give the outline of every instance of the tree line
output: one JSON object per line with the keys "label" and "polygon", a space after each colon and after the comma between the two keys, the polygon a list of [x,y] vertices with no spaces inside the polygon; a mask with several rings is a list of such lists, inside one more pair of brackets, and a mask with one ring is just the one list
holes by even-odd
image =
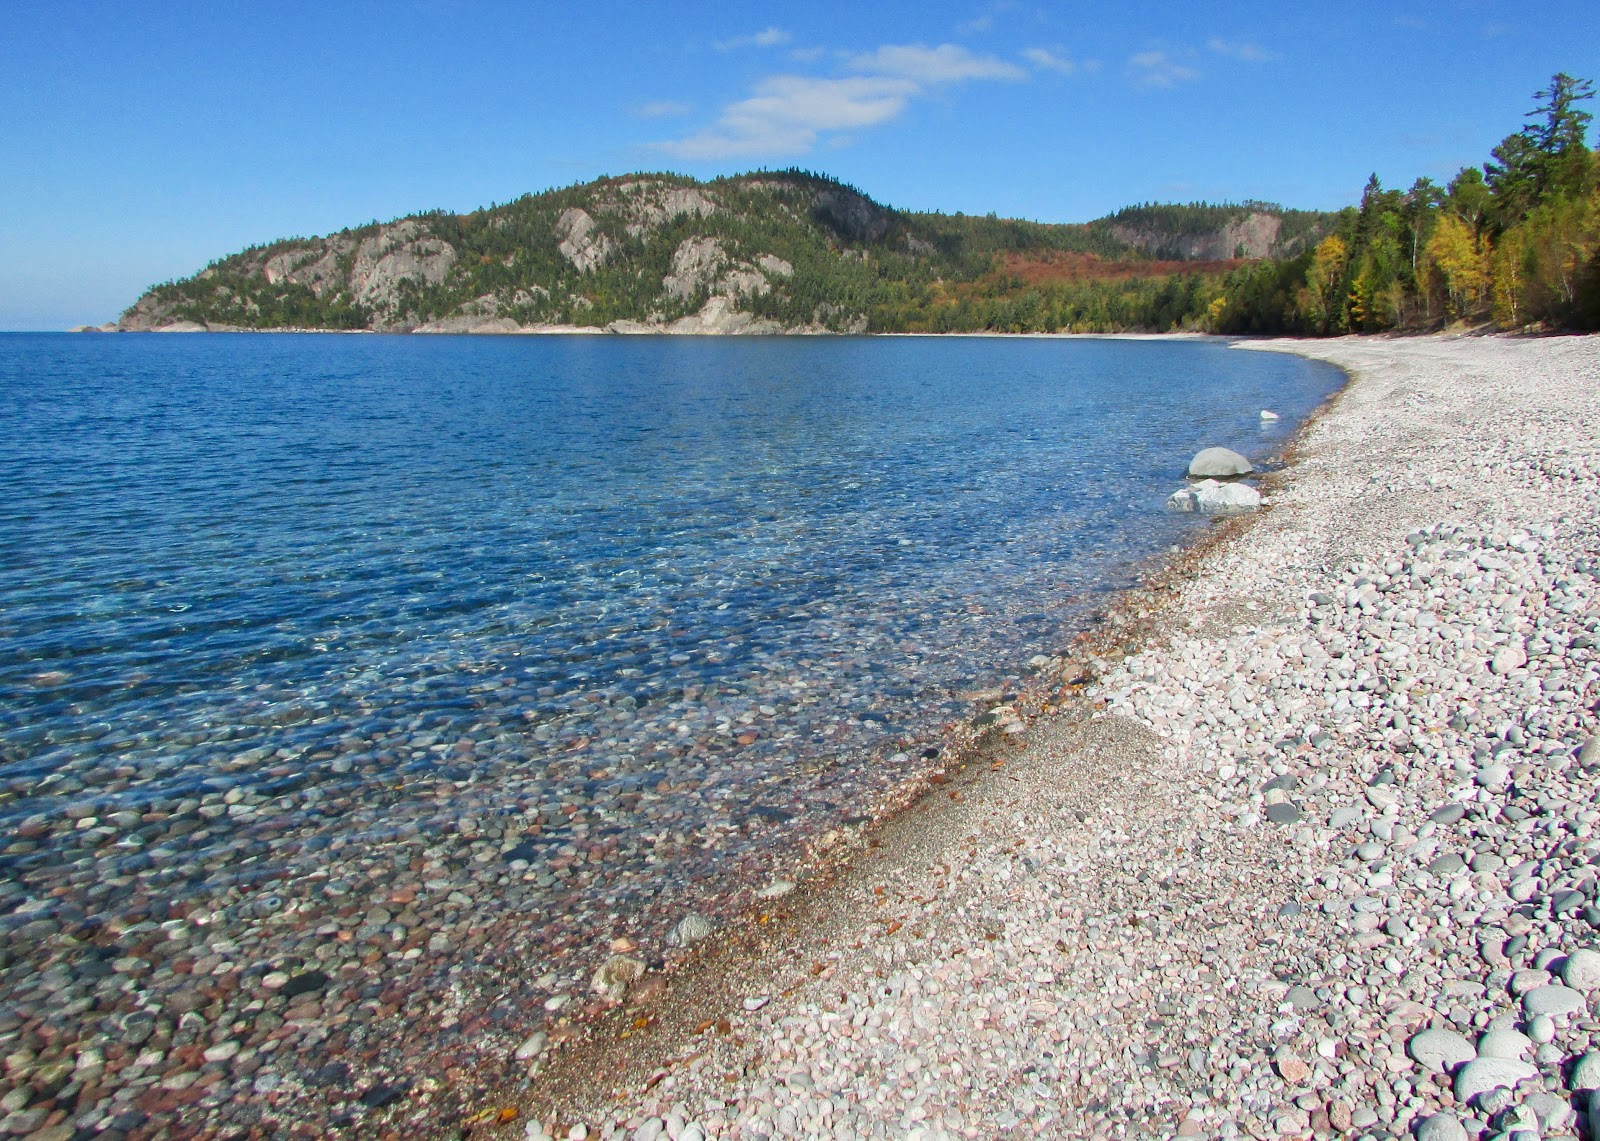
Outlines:
{"label": "tree line", "polygon": [[1586,143],[1592,116],[1582,105],[1594,95],[1592,82],[1559,72],[1536,96],[1524,127],[1503,139],[1483,165],[1463,167],[1444,187],[1420,177],[1406,191],[1384,189],[1375,174],[1367,183],[1359,206],[1342,211],[1333,231],[1304,254],[1284,262],[1251,264],[1228,275],[1199,323],[1217,332],[1325,335],[1392,330],[1419,331],[1460,323],[1514,329],[1600,329],[1600,157]]}

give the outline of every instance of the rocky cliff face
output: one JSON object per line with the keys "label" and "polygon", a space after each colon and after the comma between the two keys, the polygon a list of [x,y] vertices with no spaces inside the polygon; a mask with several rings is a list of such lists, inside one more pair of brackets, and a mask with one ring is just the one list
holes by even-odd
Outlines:
{"label": "rocky cliff face", "polygon": [[224,259],[190,279],[153,288],[124,313],[118,327],[128,331],[308,327],[430,332],[519,332],[566,326],[612,327],[615,331],[708,332],[843,331],[864,327],[860,312],[798,312],[766,317],[749,311],[750,300],[767,297],[794,277],[797,248],[816,261],[842,261],[852,243],[881,243],[895,226],[895,214],[858,193],[825,180],[765,176],[700,185],[665,177],[637,177],[533,197],[469,216],[422,215],[319,238],[276,243]]}
{"label": "rocky cliff face", "polygon": [[1237,258],[1259,259],[1272,256],[1282,227],[1282,219],[1275,215],[1254,212],[1212,230],[1188,234],[1174,234],[1149,226],[1113,225],[1112,232],[1120,239],[1156,258],[1184,260],[1213,261]]}
{"label": "rocky cliff face", "polygon": [[[579,327],[628,332],[858,331],[867,327],[870,305],[949,279],[968,279],[988,271],[1000,254],[1025,248],[1080,251],[1108,259],[1154,252],[1165,258],[1208,259],[1269,256],[1281,243],[1281,217],[1263,210],[1196,216],[1189,207],[1147,209],[1143,215],[1078,226],[901,213],[833,180],[792,172],[732,177],[705,183],[670,175],[630,176],[552,191],[464,215],[429,213],[316,238],[281,241],[224,258],[191,278],[154,287],[125,312],[118,326],[125,330],[307,328],[434,332],[514,332]],[[1181,228],[1159,211],[1175,211]]]}

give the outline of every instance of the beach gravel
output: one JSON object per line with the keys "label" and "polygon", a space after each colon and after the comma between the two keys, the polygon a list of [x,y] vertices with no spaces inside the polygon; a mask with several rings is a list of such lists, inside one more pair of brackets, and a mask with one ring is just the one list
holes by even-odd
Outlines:
{"label": "beach gravel", "polygon": [[533,1085],[527,1109],[553,1136],[582,1122],[591,1137],[844,1138],[1141,1137],[1574,1138],[1596,1076],[1600,1029],[1587,1000],[1600,981],[1600,772],[1593,742],[1600,685],[1600,338],[1434,338],[1251,344],[1337,362],[1355,375],[1333,407],[1306,431],[1289,471],[1269,478],[1270,509],[1241,521],[1171,588],[1129,598],[1061,674],[1056,716],[1022,712],[979,776],[941,786],[751,968],[746,986],[707,994],[701,1031],[669,1043],[645,1080],[625,1069],[592,1082],[586,1097]]}

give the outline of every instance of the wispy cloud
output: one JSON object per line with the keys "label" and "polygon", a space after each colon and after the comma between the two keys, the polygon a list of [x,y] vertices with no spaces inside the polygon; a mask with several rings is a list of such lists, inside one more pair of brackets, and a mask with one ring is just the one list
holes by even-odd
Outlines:
{"label": "wispy cloud", "polygon": [[1133,54],[1128,60],[1128,71],[1135,83],[1143,87],[1169,89],[1198,77],[1198,70],[1173,58],[1168,52],[1159,49]]}
{"label": "wispy cloud", "polygon": [[645,103],[634,108],[633,113],[637,116],[643,118],[663,118],[676,117],[688,114],[692,109],[692,105],[683,102],[671,101],[655,101]]}
{"label": "wispy cloud", "polygon": [[920,89],[909,79],[881,76],[826,78],[780,75],[759,81],[751,97],[729,105],[712,128],[662,146],[669,152],[690,160],[806,153],[811,149],[822,132],[864,128],[895,119]]}
{"label": "wispy cloud", "polygon": [[801,63],[814,63],[822,59],[828,54],[828,50],[821,46],[813,46],[813,47],[793,49],[787,54],[791,60]]}
{"label": "wispy cloud", "polygon": [[932,48],[921,45],[886,45],[873,52],[848,56],[849,67],[857,71],[909,79],[920,84],[938,84],[977,79],[1018,80],[1026,78],[1026,73],[1022,68],[993,56],[975,54],[964,47],[948,43]]}
{"label": "wispy cloud", "polygon": [[1280,54],[1268,50],[1250,41],[1233,42],[1214,37],[1207,41],[1207,48],[1215,54],[1245,62],[1267,62],[1281,58]]}
{"label": "wispy cloud", "polygon": [[754,84],[750,96],[726,105],[714,124],[687,137],[658,144],[659,148],[679,157],[694,160],[800,155],[812,150],[824,136],[835,146],[842,141],[837,133],[882,125],[900,116],[913,100],[938,88],[976,80],[1021,80],[1028,77],[1023,68],[992,56],[979,55],[957,45],[886,45],[868,53],[843,53],[844,67],[857,74],[828,77],[782,74],[765,77]]}
{"label": "wispy cloud", "polygon": [[713,46],[719,51],[725,52],[752,47],[776,47],[787,43],[792,38],[789,32],[775,26],[770,26],[756,33],[715,42]]}
{"label": "wispy cloud", "polygon": [[1015,0],[994,0],[982,8],[978,14],[969,20],[957,25],[957,32],[964,35],[979,34],[992,30],[997,22],[997,17],[1017,10],[1021,5]]}
{"label": "wispy cloud", "polygon": [[1023,58],[1038,70],[1055,72],[1064,75],[1072,75],[1077,69],[1077,64],[1071,59],[1044,48],[1030,48],[1023,52]]}

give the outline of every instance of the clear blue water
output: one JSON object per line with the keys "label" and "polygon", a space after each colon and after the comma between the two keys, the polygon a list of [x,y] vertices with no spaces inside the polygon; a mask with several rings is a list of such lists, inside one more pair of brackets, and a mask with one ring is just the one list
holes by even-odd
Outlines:
{"label": "clear blue water", "polygon": [[156,922],[169,900],[192,898],[241,931],[281,908],[338,900],[391,859],[491,885],[498,904],[555,923],[601,898],[615,911],[677,885],[755,873],[782,845],[870,807],[873,796],[914,771],[945,721],[972,712],[961,692],[1019,674],[1029,656],[1063,647],[1102,593],[1131,583],[1140,564],[1205,524],[1162,510],[1194,450],[1217,443],[1269,458],[1341,378],[1328,366],[1210,343],[972,339],[718,339],[7,335],[0,339],[0,814],[12,838],[0,858],[0,923],[119,913]]}

